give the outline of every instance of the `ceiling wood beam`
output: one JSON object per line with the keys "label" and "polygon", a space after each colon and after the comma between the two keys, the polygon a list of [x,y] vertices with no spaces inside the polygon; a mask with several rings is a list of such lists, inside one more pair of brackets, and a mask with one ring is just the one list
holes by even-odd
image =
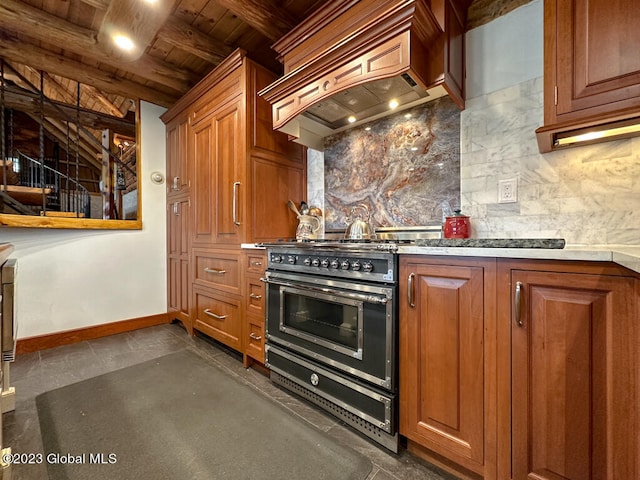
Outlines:
{"label": "ceiling wood beam", "polygon": [[[77,100],[74,95],[47,72],[42,72],[45,96],[53,100],[73,105],[77,104]],[[31,73],[31,82],[35,87],[39,88],[40,78],[41,72],[30,66],[24,65],[25,71]],[[21,81],[16,82],[18,86],[28,90],[32,90],[30,86],[20,80]],[[16,65],[14,64],[10,66],[15,70],[17,70]],[[35,77],[38,81],[33,81]]]}
{"label": "ceiling wood beam", "polygon": [[[83,127],[99,130],[107,129],[107,128],[122,134],[135,137],[135,124],[126,120],[97,112],[83,109],[78,110],[79,122]],[[27,113],[31,113],[39,115],[42,109],[40,98],[38,94],[23,91],[13,87],[7,87],[4,92],[5,98],[5,107]],[[73,122],[76,118],[76,113],[77,109],[68,105],[57,102],[44,102],[44,116],[65,121],[69,120]]]}
{"label": "ceiling wood beam", "polygon": [[179,21],[170,17],[160,30],[159,34],[164,41],[179,49],[192,54],[214,65],[218,64],[233,52],[234,48],[212,38],[196,29],[195,27],[185,22]]}
{"label": "ceiling wood beam", "polygon": [[110,1],[111,0],[81,0],[82,2],[95,8],[101,10],[105,10],[109,7]]}
{"label": "ceiling wood beam", "polygon": [[[59,123],[55,124],[45,118],[44,125],[45,131],[52,137],[63,145],[67,143],[66,131]],[[96,159],[96,153],[86,149],[81,143],[79,151],[79,156],[85,166],[89,166],[93,169],[97,169],[100,162]],[[27,113],[28,116],[38,123],[40,123],[40,116],[31,113]],[[71,152],[74,152],[73,147]]]}
{"label": "ceiling wood beam", "polygon": [[[0,26],[6,30],[15,32],[46,43],[63,46],[65,50],[82,55],[90,55],[95,59],[112,67],[127,72],[173,89],[180,93],[186,92],[199,78],[193,73],[158,60],[146,54],[137,60],[124,62],[120,59],[104,53],[99,47],[97,32],[83,28],[17,0],[1,0],[0,5]],[[47,24],[47,28],[40,27]]]}
{"label": "ceiling wood beam", "polygon": [[142,99],[162,106],[169,107],[180,97],[182,92],[177,91],[175,95],[171,95],[148,86],[106,73],[97,68],[66,58],[44,49],[19,41],[14,38],[0,33],[0,53],[7,60],[19,63],[35,65],[44,70],[57,75],[91,85],[105,92],[113,93],[127,98]]}
{"label": "ceiling wood beam", "polygon": [[94,87],[86,84],[81,84],[81,90],[87,91],[87,94],[97,99],[107,111],[107,113],[113,116],[123,118],[127,115],[124,113],[104,95],[104,94]]}
{"label": "ceiling wood beam", "polygon": [[228,9],[252,27],[257,30],[272,41],[278,40],[296,26],[295,20],[284,10],[280,8],[271,0],[217,0],[217,3],[221,6]]}

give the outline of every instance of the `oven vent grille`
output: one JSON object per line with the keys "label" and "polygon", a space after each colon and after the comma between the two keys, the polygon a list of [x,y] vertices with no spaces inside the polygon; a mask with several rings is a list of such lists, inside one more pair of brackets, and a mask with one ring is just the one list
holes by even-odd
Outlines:
{"label": "oven vent grille", "polygon": [[331,413],[384,447],[396,453],[398,452],[398,434],[391,435],[386,432],[375,425],[361,418],[338,405],[320,396],[306,388],[272,370],[271,375],[272,382],[280,385],[307,399],[325,410]]}

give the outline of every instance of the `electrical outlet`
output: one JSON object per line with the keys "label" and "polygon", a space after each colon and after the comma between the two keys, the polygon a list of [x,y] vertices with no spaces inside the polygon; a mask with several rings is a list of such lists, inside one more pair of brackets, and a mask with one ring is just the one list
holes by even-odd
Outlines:
{"label": "electrical outlet", "polygon": [[517,178],[509,179],[499,180],[498,185],[498,203],[510,203],[517,202]]}

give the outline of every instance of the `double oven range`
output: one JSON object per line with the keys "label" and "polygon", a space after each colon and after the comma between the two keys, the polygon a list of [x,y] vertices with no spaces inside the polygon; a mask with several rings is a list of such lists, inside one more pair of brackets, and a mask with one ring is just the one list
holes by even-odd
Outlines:
{"label": "double oven range", "polygon": [[329,241],[271,244],[267,245],[268,264],[264,280],[266,284],[266,365],[270,368],[272,381],[320,406],[380,444],[394,452],[398,451],[397,381],[398,307],[397,300],[398,268],[396,243],[363,243]]}

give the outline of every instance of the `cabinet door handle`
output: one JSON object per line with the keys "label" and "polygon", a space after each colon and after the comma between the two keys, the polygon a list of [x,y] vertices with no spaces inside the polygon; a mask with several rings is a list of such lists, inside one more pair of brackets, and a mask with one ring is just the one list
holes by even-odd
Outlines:
{"label": "cabinet door handle", "polygon": [[209,309],[205,309],[204,312],[207,315],[211,317],[215,318],[219,320],[223,320],[227,318],[227,315],[218,315],[214,313]]}
{"label": "cabinet door handle", "polygon": [[408,302],[410,307],[413,308],[415,307],[414,294],[414,279],[415,275],[414,273],[410,273],[408,277]]}
{"label": "cabinet door handle", "polygon": [[176,216],[180,214],[179,211],[179,202],[174,202],[173,207],[173,212]]}
{"label": "cabinet door handle", "polygon": [[261,337],[263,336],[257,335],[252,332],[252,333],[249,334],[250,338],[254,340],[259,341],[263,338]]}
{"label": "cabinet door handle", "polygon": [[179,176],[175,176],[173,180],[173,190],[178,190],[180,189],[179,184]]}
{"label": "cabinet door handle", "polygon": [[254,294],[255,293],[250,293],[249,296],[250,298],[257,299],[261,299],[262,297],[262,295]]}
{"label": "cabinet door handle", "polygon": [[221,275],[226,273],[226,270],[222,269],[207,268],[203,268],[206,273],[210,273],[217,274]]}
{"label": "cabinet door handle", "polygon": [[237,205],[238,207],[237,195],[238,187],[240,186],[240,182],[235,182],[234,181],[233,186],[232,207],[233,223],[238,226],[240,225],[240,221],[239,223],[238,218]]}
{"label": "cabinet door handle", "polygon": [[523,285],[522,282],[518,281],[515,286],[515,321],[518,326],[522,326],[524,325],[521,319],[522,293],[522,289]]}

